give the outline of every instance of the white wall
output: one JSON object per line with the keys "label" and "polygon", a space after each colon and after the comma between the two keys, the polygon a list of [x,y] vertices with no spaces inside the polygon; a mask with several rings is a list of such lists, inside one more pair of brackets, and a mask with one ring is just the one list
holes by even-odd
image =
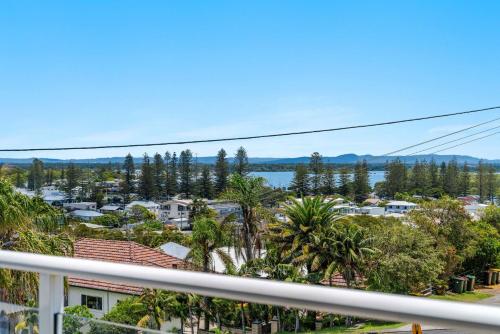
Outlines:
{"label": "white wall", "polygon": [[81,296],[84,295],[93,296],[102,298],[102,310],[90,310],[95,318],[100,318],[112,308],[116,305],[119,300],[123,300],[131,296],[130,295],[93,289],[82,288],[80,287],[70,286],[68,294],[68,306],[81,305]]}
{"label": "white wall", "polygon": [[[68,306],[81,305],[81,296],[84,295],[98,297],[102,298],[102,311],[90,309],[95,318],[100,318],[110,311],[119,301],[130,297],[130,295],[119,293],[100,290],[92,289],[70,286],[68,294]],[[162,330],[170,331],[174,328],[180,329],[181,324],[180,319],[173,319],[170,321],[168,321],[162,324]]]}

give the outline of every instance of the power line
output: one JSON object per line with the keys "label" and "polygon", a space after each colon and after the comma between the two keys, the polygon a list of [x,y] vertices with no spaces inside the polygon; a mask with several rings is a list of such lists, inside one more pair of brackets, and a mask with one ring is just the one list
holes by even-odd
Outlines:
{"label": "power line", "polygon": [[55,151],[78,150],[104,149],[115,148],[147,147],[156,146],[178,145],[229,141],[246,140],[277,137],[329,132],[372,127],[397,124],[411,122],[455,116],[476,113],[498,109],[500,109],[500,106],[496,106],[487,108],[451,113],[434,115],[393,121],[358,125],[334,128],[314,130],[291,132],[249,136],[211,139],[197,140],[155,143],[135,144],[113,145],[90,146],[70,147],[34,148],[0,149],[0,152],[16,152],[39,151]]}
{"label": "power line", "polygon": [[[420,142],[416,144],[412,145],[387,153],[383,154],[383,156],[387,156],[404,151],[408,149],[420,146],[424,144],[428,143],[447,137],[478,127],[482,125],[490,123],[499,120],[500,118],[497,118],[492,120],[484,122],[465,128],[437,137],[424,141]],[[416,153],[411,153],[413,154],[418,153],[420,152],[414,152]]]}
{"label": "power line", "polygon": [[487,132],[488,132],[495,129],[500,128],[500,126],[498,126],[484,130],[465,136],[436,145],[426,148],[422,150],[411,153],[405,156],[409,156],[413,155],[426,151],[439,147],[455,142],[472,137],[473,136]]}
{"label": "power line", "polygon": [[491,134],[484,136],[468,141],[452,146],[436,151],[430,154],[435,154],[446,150],[460,146],[476,141],[495,135],[500,133],[500,131],[498,131]]}

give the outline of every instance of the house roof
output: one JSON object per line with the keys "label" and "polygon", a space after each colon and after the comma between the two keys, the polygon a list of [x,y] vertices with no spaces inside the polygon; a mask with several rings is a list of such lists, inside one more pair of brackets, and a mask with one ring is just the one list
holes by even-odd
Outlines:
{"label": "house roof", "polygon": [[101,207],[101,210],[104,211],[113,211],[120,210],[121,208],[120,206],[114,205],[105,205]]}
{"label": "house roof", "polygon": [[158,208],[160,205],[152,201],[133,201],[126,206],[127,209],[131,209],[133,207],[137,205],[140,206],[142,206],[149,209],[154,208]]}
{"label": "house roof", "polygon": [[103,215],[104,214],[95,211],[89,210],[76,210],[72,212],[71,211],[71,215],[81,217],[99,217]]}
{"label": "house roof", "polygon": [[159,247],[165,254],[181,259],[185,259],[191,250],[190,248],[184,246],[174,242],[169,242],[164,244]]}
{"label": "house roof", "polygon": [[403,201],[392,201],[388,203],[387,202],[386,206],[417,206],[417,204],[411,202]]}
{"label": "house roof", "polygon": [[[167,268],[186,268],[185,262],[180,259],[174,257],[157,250],[130,241],[108,240],[83,238],[76,241],[74,256],[78,258],[139,265]],[[122,293],[127,294],[140,294],[144,288],[129,285],[102,281],[85,279],[73,277],[68,277],[69,285],[81,287]]]}

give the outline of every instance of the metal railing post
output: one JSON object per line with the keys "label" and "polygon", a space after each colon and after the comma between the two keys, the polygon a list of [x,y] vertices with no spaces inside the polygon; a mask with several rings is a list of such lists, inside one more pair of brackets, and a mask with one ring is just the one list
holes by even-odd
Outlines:
{"label": "metal railing post", "polygon": [[56,315],[64,312],[64,280],[62,275],[57,275],[40,273],[39,286],[39,328],[41,334],[62,334],[62,321],[56,321]]}

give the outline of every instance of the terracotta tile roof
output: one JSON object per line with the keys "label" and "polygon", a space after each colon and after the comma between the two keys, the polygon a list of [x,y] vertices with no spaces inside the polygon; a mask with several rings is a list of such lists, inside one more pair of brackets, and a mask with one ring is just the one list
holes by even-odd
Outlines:
{"label": "terracotta tile roof", "polygon": [[[74,256],[78,258],[132,264],[165,268],[172,268],[187,269],[186,263],[182,260],[166,254],[162,252],[142,245],[135,242],[128,241],[108,240],[83,238],[76,241]],[[81,287],[136,295],[141,294],[143,288],[139,287],[102,281],[84,279],[73,277],[68,278],[69,285]]]}
{"label": "terracotta tile roof", "polygon": [[107,291],[120,293],[132,295],[140,295],[144,289],[141,287],[139,287],[122,284],[113,283],[105,281],[101,281],[84,279],[73,277],[69,277],[68,282],[70,286],[80,287],[90,289],[102,290]]}

